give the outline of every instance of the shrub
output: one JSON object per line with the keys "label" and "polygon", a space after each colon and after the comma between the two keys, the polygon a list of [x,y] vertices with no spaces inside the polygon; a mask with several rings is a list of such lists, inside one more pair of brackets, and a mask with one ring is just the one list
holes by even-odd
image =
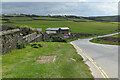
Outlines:
{"label": "shrub", "polygon": [[45,42],[52,42],[52,40],[50,38],[49,40],[45,40]]}
{"label": "shrub", "polygon": [[38,34],[42,33],[39,31],[39,30],[31,28],[31,30],[37,33]]}
{"label": "shrub", "polygon": [[23,43],[17,43],[17,47],[18,49],[22,49],[25,48],[25,44]]}
{"label": "shrub", "polygon": [[51,41],[54,42],[67,42],[64,38],[57,36],[53,36]]}
{"label": "shrub", "polygon": [[31,30],[31,28],[27,26],[23,26],[25,27],[20,27],[21,32],[23,35],[24,36],[30,34],[34,32],[35,31]]}
{"label": "shrub", "polygon": [[35,43],[30,45],[32,46],[30,47],[37,48],[42,47],[41,44],[37,44]]}

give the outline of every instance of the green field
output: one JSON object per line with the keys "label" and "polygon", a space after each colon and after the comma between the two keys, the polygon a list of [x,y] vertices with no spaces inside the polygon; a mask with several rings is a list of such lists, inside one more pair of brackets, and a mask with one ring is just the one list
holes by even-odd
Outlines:
{"label": "green field", "polygon": [[[67,17],[54,18],[46,16],[43,17],[43,16],[39,17],[3,17],[3,19],[10,19],[8,20],[12,22],[13,23],[7,23],[3,20],[3,23],[1,24],[6,25],[12,25],[25,26],[25,25],[29,26],[33,28],[42,28],[44,33],[45,31],[45,29],[49,27],[69,27],[71,32],[74,33],[85,33],[96,34],[100,35],[100,34],[104,35],[103,34],[113,33],[117,31],[114,31],[118,29],[118,24],[115,22],[111,23],[113,22],[99,22],[95,21],[82,18],[78,19],[79,18],[65,18]],[[79,22],[80,20],[82,22]],[[76,22],[77,20],[78,22]]]}
{"label": "green field", "polygon": [[[26,48],[22,49],[18,49],[14,50],[8,54],[2,55],[2,73],[2,77],[5,78],[93,78],[92,74],[91,76],[91,71],[90,71],[88,66],[84,63],[82,57],[76,53],[76,51],[71,44],[67,43],[49,42],[38,42],[43,46],[39,48],[32,48],[29,44]],[[55,62],[51,63],[42,63],[36,62],[39,56],[56,56],[56,58]],[[75,60],[71,60],[71,58],[73,59]]]}

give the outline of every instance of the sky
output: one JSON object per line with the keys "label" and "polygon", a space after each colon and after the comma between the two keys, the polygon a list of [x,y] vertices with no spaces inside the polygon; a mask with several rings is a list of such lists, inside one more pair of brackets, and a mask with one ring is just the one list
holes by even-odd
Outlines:
{"label": "sky", "polygon": [[119,2],[119,0],[2,0],[2,2]]}
{"label": "sky", "polygon": [[[19,2],[17,3],[3,3],[2,5],[2,9],[3,13],[11,13],[9,14],[16,13],[21,13],[36,14],[40,15],[55,14],[71,15],[86,16],[102,16],[117,15],[118,13],[118,4],[119,0],[2,0],[2,2]],[[31,3],[20,3],[22,2],[33,2]],[[38,3],[33,3],[36,2]],[[56,2],[58,3],[55,3]]]}

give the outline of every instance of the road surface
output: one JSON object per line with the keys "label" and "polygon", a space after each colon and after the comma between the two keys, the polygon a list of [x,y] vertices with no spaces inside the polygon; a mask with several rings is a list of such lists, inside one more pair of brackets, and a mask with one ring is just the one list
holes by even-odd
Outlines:
{"label": "road surface", "polygon": [[[118,78],[118,46],[114,45],[112,45],[98,44],[89,42],[89,40],[94,39],[92,38],[88,38],[90,39],[81,39],[74,41],[71,42],[71,43],[77,50],[78,54],[79,54],[83,57],[85,62],[87,63],[90,68],[90,70],[91,70],[94,77],[97,78],[107,78],[105,79],[110,80],[112,78]],[[115,34],[105,35],[105,36],[109,36],[117,34],[116,32]],[[94,38],[103,37],[105,37],[103,36],[97,36],[99,37],[94,37]]]}

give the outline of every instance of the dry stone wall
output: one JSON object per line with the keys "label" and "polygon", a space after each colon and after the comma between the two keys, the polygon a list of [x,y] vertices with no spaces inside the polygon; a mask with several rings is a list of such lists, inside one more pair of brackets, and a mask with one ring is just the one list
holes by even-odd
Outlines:
{"label": "dry stone wall", "polygon": [[0,52],[2,52],[2,54],[3,54],[7,53],[13,49],[16,49],[17,47],[17,43],[22,43],[27,44],[33,42],[40,42],[42,39],[42,35],[40,34],[35,33],[37,32],[24,36],[22,36],[20,30],[18,29],[12,29],[14,30],[4,31],[0,32],[0,40],[1,44],[0,49],[1,47]]}

